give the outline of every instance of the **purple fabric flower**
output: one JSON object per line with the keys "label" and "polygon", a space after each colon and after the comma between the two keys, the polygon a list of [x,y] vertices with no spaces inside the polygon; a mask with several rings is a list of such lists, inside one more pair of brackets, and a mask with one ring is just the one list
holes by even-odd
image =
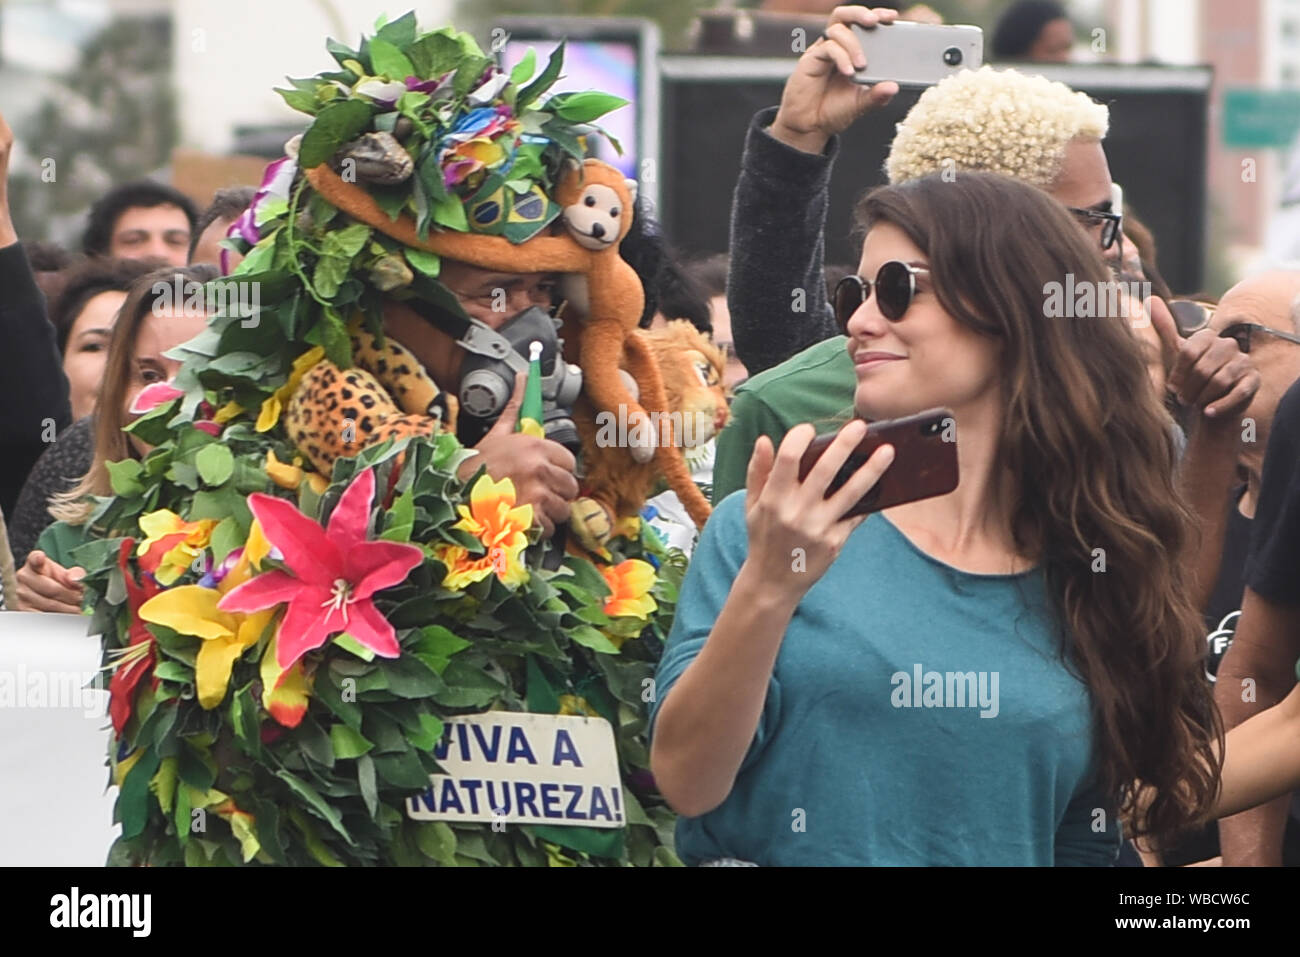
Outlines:
{"label": "purple fabric flower", "polygon": [[[238,236],[254,247],[262,238],[256,222],[256,215],[259,208],[268,196],[288,199],[293,180],[297,171],[297,161],[292,157],[286,156],[269,164],[266,168],[261,184],[249,206],[232,225],[226,234],[227,238]],[[223,273],[228,273],[227,250],[222,249],[221,264]]]}

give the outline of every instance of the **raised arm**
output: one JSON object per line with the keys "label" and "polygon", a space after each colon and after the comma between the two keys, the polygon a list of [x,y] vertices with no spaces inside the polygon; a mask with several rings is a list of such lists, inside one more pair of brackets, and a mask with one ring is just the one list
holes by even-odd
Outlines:
{"label": "raised arm", "polygon": [[752,376],[837,332],[826,301],[824,274],[824,232],[831,166],[836,150],[835,137],[871,108],[887,104],[899,89],[893,82],[864,87],[850,80],[854,69],[865,65],[865,59],[849,24],[873,25],[893,22],[894,11],[842,5],[832,12],[826,34],[803,53],[784,89],[780,108],[758,112],[749,130],[732,207],[728,301],[737,353]]}
{"label": "raised arm", "polygon": [[53,433],[70,423],[71,417],[67,381],[63,373],[54,330],[46,318],[44,298],[34,280],[11,219],[7,190],[8,166],[13,144],[13,132],[0,114],[0,339],[6,346],[0,350],[0,406],[7,410],[0,420],[0,509],[11,514],[27,474],[53,437]]}
{"label": "raised arm", "polygon": [[[892,448],[882,446],[831,499],[823,499],[827,487],[865,431],[865,424],[857,420],[846,426],[801,484],[797,478],[800,457],[816,433],[806,424],[791,431],[775,454],[769,439],[760,439],[750,464],[744,509],[748,549],[736,527],[736,499],[716,513],[705,530],[684,585],[673,634],[660,667],[660,701],[654,717],[651,763],[657,785],[674,810],[692,818],[706,813],[725,801],[758,731],[779,650],[789,624],[802,597],[832,564],[847,538],[865,517],[840,518],[879,478],[892,459]],[[790,557],[796,547],[805,550],[806,566],[795,572]],[[681,671],[683,643],[696,654]],[[693,633],[708,629],[702,648]],[[731,580],[739,551],[747,552]]]}

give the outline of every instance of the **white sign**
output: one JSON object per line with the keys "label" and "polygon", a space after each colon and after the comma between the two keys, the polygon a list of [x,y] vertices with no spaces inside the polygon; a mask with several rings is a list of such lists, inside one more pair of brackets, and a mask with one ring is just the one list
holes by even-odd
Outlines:
{"label": "white sign", "polygon": [[620,828],[626,824],[616,747],[611,726],[602,718],[511,712],[491,712],[447,719],[434,755],[448,774],[430,775],[431,785],[424,793],[407,801],[407,816],[412,819]]}
{"label": "white sign", "polygon": [[106,788],[110,776],[105,765],[108,746],[107,691],[99,690],[107,680],[100,671],[101,653],[99,637],[86,635],[89,619],[78,615],[0,611],[0,866],[103,867],[110,846],[121,828],[112,821],[117,788]]}

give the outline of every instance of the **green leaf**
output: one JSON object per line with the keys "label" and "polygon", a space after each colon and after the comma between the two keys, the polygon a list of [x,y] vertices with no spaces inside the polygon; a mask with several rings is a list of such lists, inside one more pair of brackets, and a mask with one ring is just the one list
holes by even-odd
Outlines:
{"label": "green leaf", "polygon": [[444,727],[443,722],[433,715],[425,713],[419,715],[420,730],[416,732],[408,732],[407,739],[411,745],[421,751],[428,752],[433,750],[442,736]]}
{"label": "green leaf", "polygon": [[328,680],[318,680],[314,688],[315,696],[334,714],[355,730],[360,730],[362,725],[362,710],[355,700],[344,700],[341,690],[335,683],[336,680],[342,682],[340,678]]}
{"label": "green leaf", "polygon": [[211,535],[210,542],[213,552],[213,564],[219,566],[232,551],[243,546],[246,536],[237,520],[232,516],[224,519],[214,528]]}
{"label": "green leaf", "polygon": [[197,791],[205,792],[212,787],[216,777],[216,768],[210,757],[190,745],[183,745],[177,752],[177,770],[181,781]]}
{"label": "green leaf", "polygon": [[378,796],[374,763],[369,754],[362,754],[357,760],[358,782],[362,797],[371,816],[375,816],[378,804]]}
{"label": "green leaf", "polygon": [[322,255],[350,259],[356,256],[365,246],[370,236],[371,230],[369,226],[363,223],[354,223],[342,229],[331,232],[326,236],[322,246]]}
{"label": "green leaf", "polygon": [[526,82],[532,77],[536,67],[536,50],[530,47],[516,66],[510,71],[510,81],[517,86]]}
{"label": "green leaf", "polygon": [[386,41],[400,49],[405,49],[414,41],[417,29],[417,21],[413,11],[409,11],[397,19],[378,28],[375,37],[371,39],[369,47],[373,58],[374,44],[376,39]]}
{"label": "green leaf", "polygon": [[622,828],[592,828],[573,826],[564,826],[528,825],[528,830],[537,837],[569,849],[604,858],[620,858],[624,851],[624,832]]}
{"label": "green leaf", "polygon": [[547,109],[559,116],[573,123],[585,123],[590,122],[612,111],[627,105],[629,101],[613,95],[596,91],[558,94],[547,101]]}
{"label": "green leaf", "polygon": [[530,104],[549,88],[558,78],[563,66],[565,43],[561,41],[549,58],[547,66],[541,74],[527,86],[520,91],[516,100],[515,114],[519,115]]}
{"label": "green leaf", "polygon": [[340,867],[345,866],[328,848],[320,838],[311,822],[298,808],[290,806],[288,810],[289,817],[298,828],[303,837],[305,845],[309,853],[318,862],[325,866]]}
{"label": "green leaf", "polygon": [[440,31],[424,35],[409,46],[405,51],[413,66],[417,75],[424,78],[438,78],[453,69],[462,57],[462,50],[460,44],[445,32]]}
{"label": "green leaf", "polygon": [[355,841],[344,826],[338,813],[318,792],[305,782],[287,770],[281,769],[275,772],[277,777],[284,781],[324,820],[351,845],[355,846]]}
{"label": "green leaf", "polygon": [[224,484],[233,474],[234,466],[234,458],[229,448],[218,443],[213,443],[200,450],[195,458],[195,466],[200,476],[207,485],[214,487]]}
{"label": "green leaf", "polygon": [[119,795],[117,806],[122,826],[122,837],[129,840],[138,836],[143,832],[149,816],[148,799],[149,793],[149,784],[160,763],[160,758],[156,751],[149,748],[131,769],[122,785]]}
{"label": "green leaf", "polygon": [[315,93],[301,90],[294,90],[279,88],[274,88],[274,92],[279,93],[288,106],[294,110],[312,115],[316,114],[317,100]]}
{"label": "green leaf", "polygon": [[[405,207],[410,196],[409,191],[403,186],[392,186],[370,185],[370,193],[376,202],[391,221],[395,221],[399,218]],[[397,114],[386,114],[395,116]]]}
{"label": "green leaf", "polygon": [[380,664],[380,669],[387,680],[388,690],[397,697],[409,699],[419,699],[438,694],[445,689],[443,681],[427,664],[415,656],[402,656],[395,659],[385,659]]}
{"label": "green leaf", "polygon": [[323,311],[320,325],[321,335],[321,344],[329,360],[341,368],[350,368],[352,364],[351,342],[344,322],[333,309],[327,308]]}
{"label": "green leaf", "polygon": [[423,821],[415,825],[415,839],[418,847],[422,853],[441,864],[449,866],[453,865],[457,842],[456,834],[445,821]]}
{"label": "green leaf", "polygon": [[410,267],[431,279],[437,279],[440,273],[441,259],[437,254],[423,250],[408,247],[402,251]]}
{"label": "green leaf", "polygon": [[105,462],[106,467],[109,473],[110,483],[114,494],[126,498],[132,498],[140,496],[144,490],[140,480],[143,469],[142,463],[135,459],[126,459],[119,462]]}
{"label": "green leaf", "polygon": [[182,462],[173,462],[165,474],[166,478],[174,484],[192,491],[197,491],[199,487],[199,474],[193,465]]}
{"label": "green leaf", "polygon": [[159,768],[151,780],[149,786],[164,814],[171,813],[173,800],[176,790],[176,780],[177,774],[175,758],[166,758],[161,761]]}
{"label": "green leaf", "polygon": [[490,865],[498,864],[487,849],[483,835],[471,830],[460,830],[455,833],[457,840],[456,853],[461,856]]}
{"label": "green leaf", "polygon": [[183,845],[187,842],[193,825],[191,804],[189,798],[189,792],[187,788],[178,788],[175,797],[174,821],[179,841]]}
{"label": "green leaf", "polygon": [[332,641],[337,645],[366,662],[374,661],[375,655],[373,650],[363,645],[348,633],[344,632],[336,636]]}
{"label": "green leaf", "polygon": [[399,753],[375,756],[374,761],[378,776],[393,786],[399,788],[423,788],[429,785],[429,775],[412,750]]}
{"label": "green leaf", "polygon": [[619,648],[610,641],[608,637],[592,626],[584,625],[569,630],[568,635],[574,642],[598,652],[609,654],[619,654]]}
{"label": "green leaf", "polygon": [[371,750],[374,746],[360,734],[344,724],[333,724],[330,729],[330,739],[335,758],[341,760],[357,758]]}
{"label": "green leaf", "polygon": [[197,492],[194,497],[188,518],[194,520],[209,518],[220,521],[233,516],[243,527],[251,527],[252,517],[246,498],[237,488],[229,483],[215,490]]}
{"label": "green leaf", "polygon": [[384,540],[400,542],[410,542],[414,521],[414,504],[412,491],[408,490],[395,498],[386,516],[384,530],[380,538]]}
{"label": "green leaf", "polygon": [[161,680],[170,681],[182,684],[187,684],[194,680],[193,670],[176,661],[166,660],[158,663],[154,669],[154,676]]}
{"label": "green leaf", "polygon": [[433,203],[432,210],[433,220],[442,227],[463,232],[469,231],[468,220],[461,200],[455,194],[449,194],[438,199]]}
{"label": "green leaf", "polygon": [[358,98],[332,102],[321,111],[304,135],[300,145],[298,162],[301,168],[309,169],[328,161],[340,147],[363,131],[370,120],[372,107]]}
{"label": "green leaf", "polygon": [[357,51],[329,37],[326,42],[326,49],[341,67],[346,60],[359,58],[361,54]]}
{"label": "green leaf", "polygon": [[443,626],[429,625],[420,629],[420,637],[413,649],[414,654],[440,676],[446,668],[452,655],[470,646],[470,642],[458,636]]}
{"label": "green leaf", "polygon": [[371,57],[371,68],[375,76],[385,76],[391,80],[400,81],[414,74],[414,68],[410,60],[393,44],[376,36],[370,40],[368,49]]}
{"label": "green leaf", "polygon": [[453,660],[444,672],[442,677],[448,687],[443,691],[436,693],[432,696],[435,701],[447,707],[481,707],[487,705],[505,689],[501,684],[480,670]]}
{"label": "green leaf", "polygon": [[483,74],[492,61],[487,57],[475,54],[464,60],[458,68],[453,83],[453,91],[457,97],[462,97],[475,88]]}

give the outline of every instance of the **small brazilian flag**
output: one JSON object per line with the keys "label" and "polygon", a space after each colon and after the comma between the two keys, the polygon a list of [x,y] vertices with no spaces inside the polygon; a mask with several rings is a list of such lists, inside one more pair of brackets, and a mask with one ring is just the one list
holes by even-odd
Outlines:
{"label": "small brazilian flag", "polygon": [[532,341],[529,347],[529,372],[516,431],[541,438],[545,437],[542,421],[544,415],[542,395],[542,384],[541,355],[544,347],[540,341]]}

